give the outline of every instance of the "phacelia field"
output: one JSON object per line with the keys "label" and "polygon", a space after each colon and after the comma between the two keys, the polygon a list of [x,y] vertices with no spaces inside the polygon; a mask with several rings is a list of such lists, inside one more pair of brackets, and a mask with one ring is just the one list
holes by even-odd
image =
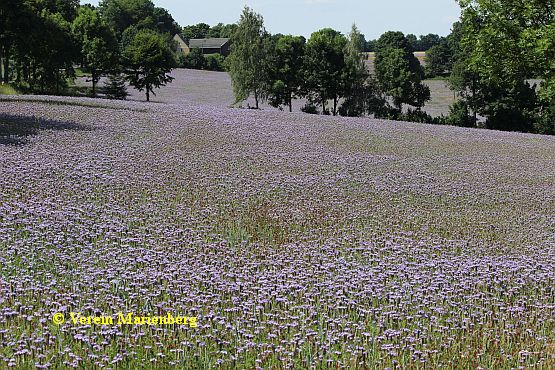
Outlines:
{"label": "phacelia field", "polygon": [[[123,102],[40,97],[4,98],[0,103],[0,368],[151,368],[378,369],[555,368],[555,137],[363,119],[338,118],[218,107],[214,105]],[[92,325],[71,322],[70,312],[86,316],[115,316],[120,312],[147,315],[178,315],[198,317],[198,325]],[[56,312],[66,316],[61,326],[52,321]]]}

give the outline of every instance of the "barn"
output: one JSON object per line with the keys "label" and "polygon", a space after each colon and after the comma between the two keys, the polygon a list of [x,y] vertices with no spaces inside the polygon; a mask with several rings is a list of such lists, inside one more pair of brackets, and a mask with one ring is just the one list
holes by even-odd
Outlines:
{"label": "barn", "polygon": [[185,55],[189,54],[190,50],[190,49],[186,42],[177,34],[173,37],[173,39],[177,44],[177,51]]}
{"label": "barn", "polygon": [[189,48],[192,49],[197,48],[201,50],[202,54],[220,54],[224,56],[228,56],[230,52],[230,38],[207,38],[205,39],[193,39],[189,40]]}

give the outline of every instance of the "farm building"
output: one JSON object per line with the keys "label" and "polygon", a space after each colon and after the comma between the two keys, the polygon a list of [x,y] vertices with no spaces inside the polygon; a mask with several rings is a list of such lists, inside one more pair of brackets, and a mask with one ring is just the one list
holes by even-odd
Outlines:
{"label": "farm building", "polygon": [[230,51],[230,45],[229,38],[209,38],[205,39],[191,39],[189,42],[189,49],[199,48],[203,54],[220,54],[224,56],[229,55]]}
{"label": "farm building", "polygon": [[173,39],[176,43],[177,41],[177,50],[185,55],[189,54],[190,50],[190,49],[186,42],[177,34],[173,37]]}

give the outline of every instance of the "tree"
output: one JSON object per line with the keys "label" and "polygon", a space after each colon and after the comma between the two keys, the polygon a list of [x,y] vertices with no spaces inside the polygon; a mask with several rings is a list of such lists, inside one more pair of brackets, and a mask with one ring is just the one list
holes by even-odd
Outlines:
{"label": "tree", "polygon": [[33,63],[34,76],[32,84],[37,84],[41,92],[52,91],[59,94],[67,79],[74,76],[73,62],[78,60],[78,49],[74,43],[71,31],[71,23],[63,17],[62,13],[50,13],[44,10],[41,15],[41,34],[34,39],[38,44],[31,52]]}
{"label": "tree", "polygon": [[101,18],[99,12],[87,7],[79,8],[78,17],[74,20],[72,30],[80,46],[83,64],[90,70],[92,85],[92,96],[96,97],[96,86],[101,76],[105,73],[111,70],[118,61],[118,51],[116,38],[114,33]]}
{"label": "tree", "polygon": [[418,39],[416,35],[412,34],[407,34],[406,37],[407,40],[411,46],[413,50],[417,50],[420,51],[420,44]]}
{"label": "tree", "polygon": [[435,34],[429,34],[425,35],[420,35],[418,42],[416,44],[415,51],[427,51],[432,48],[432,47],[440,44],[442,39],[439,35]]}
{"label": "tree", "polygon": [[166,9],[159,7],[155,7],[152,14],[152,23],[150,28],[164,34],[170,34],[172,37],[177,34],[181,33],[181,28]]}
{"label": "tree", "polygon": [[301,73],[303,66],[305,44],[305,40],[303,37],[287,35],[279,37],[276,42],[274,51],[275,57],[271,72],[272,84],[269,100],[271,105],[275,107],[284,105],[289,107],[289,111],[292,112],[292,100],[294,96],[300,95],[300,91],[303,81],[303,77]]}
{"label": "tree", "polygon": [[451,72],[452,68],[452,64],[453,54],[451,49],[448,44],[447,40],[443,40],[440,44],[432,46],[426,53],[425,60],[425,71],[427,77],[446,76]]}
{"label": "tree", "polygon": [[180,67],[184,68],[201,70],[206,68],[207,61],[202,52],[199,48],[193,48],[189,54],[180,56]]}
{"label": "tree", "polygon": [[[25,20],[31,18],[32,13],[27,4],[21,4],[16,0],[5,0],[0,3],[0,67],[3,73],[0,76],[0,80],[3,79],[4,83],[9,83],[9,78],[10,62],[12,55],[16,52],[15,48],[22,45],[24,35],[30,36],[29,31],[29,27],[25,27]],[[27,28],[27,33],[24,32]]]}
{"label": "tree", "polygon": [[28,83],[31,90],[35,91],[59,93],[66,83],[66,79],[73,76],[73,62],[78,59],[78,52],[71,34],[71,23],[74,19],[79,2],[75,0],[57,0],[45,1],[31,0],[21,1],[5,0],[0,3],[0,57],[3,62],[3,78],[6,83],[13,77],[18,81],[24,80]]}
{"label": "tree", "polygon": [[343,84],[343,93],[344,101],[339,110],[340,114],[346,116],[362,116],[367,110],[366,104],[369,97],[367,95],[369,91],[367,88],[367,82],[370,76],[363,59],[362,53],[365,43],[364,35],[363,37],[354,23],[353,25],[344,51],[345,69],[342,76]]}
{"label": "tree", "polygon": [[262,16],[256,13],[249,8],[245,7],[239,21],[238,26],[232,37],[232,51],[228,58],[229,71],[232,81],[234,94],[237,102],[245,100],[252,93],[255,99],[255,108],[259,109],[259,102],[266,98],[270,89],[269,84],[269,74],[271,50],[270,49],[270,39],[268,34],[265,29]]}
{"label": "tree", "polygon": [[[542,122],[544,114],[549,114],[551,102],[543,97],[549,96],[550,83],[555,73],[555,37],[554,8],[551,2],[536,0],[529,1],[524,4],[508,0],[460,0],[462,10],[460,30],[460,48],[465,52],[456,54],[456,66],[466,74],[472,76],[473,90],[473,109],[486,117],[486,125],[491,128],[507,130],[532,131],[536,122]],[[544,79],[538,96],[534,88],[525,81],[532,78]],[[466,92],[468,84],[458,85],[458,91]]]}
{"label": "tree", "polygon": [[141,91],[145,90],[146,94],[146,100],[150,102],[150,93],[154,94],[153,89],[164,85],[174,80],[169,74],[176,65],[176,63],[171,46],[165,36],[150,30],[145,29],[138,32],[135,36],[130,44],[125,48],[123,52],[125,71],[126,76],[131,85]]}
{"label": "tree", "polygon": [[167,10],[155,6],[151,0],[101,0],[99,4],[100,11],[103,17],[110,27],[115,30],[118,39],[120,39],[127,28],[134,26],[138,29],[150,29],[160,33],[173,35],[177,34],[182,30],[174,20]]}
{"label": "tree", "polygon": [[422,84],[424,73],[419,61],[414,56],[412,47],[402,32],[387,32],[377,41],[377,47],[375,63],[375,68],[376,76],[382,90],[386,95],[390,96],[396,109],[401,113],[403,103],[416,107],[418,111],[430,98],[430,91],[428,87]]}
{"label": "tree", "polygon": [[154,13],[154,5],[151,0],[101,0],[99,3],[99,9],[103,17],[111,28],[114,29],[119,38],[128,27],[132,25],[138,25],[141,21],[146,19]]}
{"label": "tree", "polygon": [[216,38],[231,38],[237,27],[237,24],[228,24],[218,23],[218,24],[210,28],[210,29],[207,36],[205,37]]}
{"label": "tree", "polygon": [[105,84],[105,93],[107,98],[111,99],[115,99],[124,100],[128,95],[127,88],[125,82],[125,77],[119,73],[115,72],[117,73],[110,74]]}
{"label": "tree", "polygon": [[455,126],[466,127],[474,127],[475,123],[470,114],[469,107],[466,101],[460,100],[455,102],[450,106],[449,110],[449,114],[447,118],[447,123]]}
{"label": "tree", "polygon": [[192,39],[199,39],[206,38],[210,31],[210,26],[205,23],[198,23],[200,24],[186,26],[182,28],[181,35],[184,41],[188,43]]}
{"label": "tree", "polygon": [[340,98],[344,90],[344,85],[342,77],[345,69],[345,64],[344,49],[347,43],[346,38],[339,32],[329,28],[325,28],[312,34],[306,45],[305,70],[304,68],[305,80],[305,84],[304,89],[305,93],[311,101],[317,101],[321,104],[323,113],[327,113],[326,104],[327,100],[333,100],[333,115],[337,115],[337,106]]}

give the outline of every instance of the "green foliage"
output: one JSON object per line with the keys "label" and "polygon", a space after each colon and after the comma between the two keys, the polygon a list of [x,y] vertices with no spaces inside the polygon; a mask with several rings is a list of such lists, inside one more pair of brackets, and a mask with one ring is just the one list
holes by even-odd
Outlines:
{"label": "green foliage", "polygon": [[433,117],[428,114],[427,113],[417,109],[415,110],[409,108],[406,113],[399,114],[397,119],[404,121],[411,122],[423,123],[434,124],[445,124],[446,122],[445,117],[442,116],[438,117]]}
{"label": "green foliage", "polygon": [[278,37],[275,43],[273,55],[274,56],[270,74],[271,82],[271,88],[269,96],[269,102],[273,107],[288,106],[290,111],[292,111],[292,100],[294,96],[300,96],[301,88],[303,84],[303,77],[301,73],[303,66],[305,50],[305,38],[288,35]]}
{"label": "green foliage", "polygon": [[209,54],[211,55],[206,55],[204,56],[206,61],[206,69],[212,71],[224,71],[226,70],[225,57],[220,54]]}
{"label": "green foliage", "polygon": [[411,47],[414,51],[428,51],[433,47],[438,45],[445,41],[446,39],[436,34],[430,34],[417,36],[413,34],[406,34],[406,38],[409,43]]}
{"label": "green foliage", "polygon": [[327,112],[326,105],[327,100],[333,100],[333,107],[332,114],[337,115],[337,105],[344,90],[343,76],[346,66],[345,62],[344,51],[347,41],[345,37],[339,32],[329,28],[325,28],[312,34],[306,45],[305,70],[305,84],[304,89],[307,96],[311,101],[321,103],[323,113]]}
{"label": "green foliage", "polygon": [[430,34],[432,33],[425,35],[420,35],[419,40],[414,44],[413,49],[416,51],[427,51],[431,49],[433,47],[441,44],[443,40],[443,38],[436,34]]}
{"label": "green foliage", "polygon": [[14,86],[7,84],[0,84],[0,95],[16,95],[20,93]]}
{"label": "green foliage", "polygon": [[271,45],[269,36],[264,27],[262,16],[256,13],[249,8],[245,7],[242,14],[237,28],[232,37],[232,51],[228,59],[228,65],[236,101],[239,102],[245,100],[252,93],[255,99],[255,108],[258,109],[260,101],[265,100],[270,89],[269,82],[269,71],[271,63]]}
{"label": "green foliage", "polygon": [[387,96],[391,98],[396,109],[400,111],[404,103],[415,107],[419,110],[430,98],[430,91],[428,87],[422,84],[424,73],[419,61],[414,56],[412,47],[406,37],[400,32],[387,32],[378,39],[375,63],[376,76],[381,88]]}
{"label": "green foliage", "polygon": [[200,70],[205,69],[206,65],[206,60],[202,53],[202,51],[198,48],[194,48],[186,55],[180,55],[180,59],[179,63],[182,68],[194,69],[198,69]]}
{"label": "green foliage", "polygon": [[555,73],[555,9],[551,2],[535,0],[524,3],[507,0],[461,0],[462,14],[458,32],[460,41],[454,70],[453,87],[467,99],[470,107],[476,112],[486,117],[486,127],[505,130],[534,131],[550,118],[544,119],[545,115],[549,116],[551,101],[542,97],[551,94],[543,90],[549,85],[544,84],[538,94],[525,82],[529,79],[538,78],[549,81]]}
{"label": "green foliage", "polygon": [[99,13],[95,10],[87,7],[83,7],[78,10],[78,15],[73,23],[72,30],[75,38],[80,46],[83,65],[91,72],[92,90],[93,98],[96,94],[96,85],[102,75],[112,69],[117,65],[119,56],[116,38],[115,34],[101,18]]}
{"label": "green foliage", "polygon": [[469,107],[467,102],[463,100],[459,100],[452,104],[449,109],[449,114],[447,118],[447,123],[451,125],[465,127],[474,127],[475,125],[474,120],[471,116]]}
{"label": "green foliage", "polygon": [[374,79],[370,80],[370,75],[363,60],[362,52],[364,48],[364,38],[360,33],[355,25],[353,24],[344,52],[345,68],[342,78],[344,84],[343,89],[343,102],[339,109],[339,114],[343,116],[352,116],[354,117],[361,116],[370,111],[374,111],[374,108],[369,109],[369,102],[376,97]]}
{"label": "green foliage", "polygon": [[381,51],[376,59],[375,70],[376,68],[376,75],[385,94],[391,98],[395,107],[400,111],[403,104],[408,104],[414,106],[421,107],[424,101],[429,99],[430,92],[423,87],[419,79],[415,73],[411,71],[409,60],[406,57],[406,53],[403,49],[395,48],[387,48]]}
{"label": "green foliage", "polygon": [[555,104],[551,106],[544,108],[543,113],[537,123],[536,123],[534,128],[536,133],[550,135],[555,135]]}
{"label": "green foliage", "polygon": [[225,59],[222,55],[218,54],[214,54],[204,55],[201,50],[197,48],[193,48],[189,54],[185,55],[180,55],[179,60],[179,67],[184,68],[201,70],[220,71],[225,71]]}
{"label": "green foliage", "polygon": [[192,39],[198,39],[207,38],[210,31],[210,26],[205,23],[198,23],[200,24],[186,26],[182,28],[181,32],[181,36],[184,41],[188,43]]}
{"label": "green foliage", "polygon": [[451,72],[452,68],[453,52],[449,45],[447,40],[446,40],[437,45],[432,46],[426,53],[425,62],[425,73],[427,78],[431,78],[439,76],[448,76]]}
{"label": "green foliage", "polygon": [[182,31],[170,14],[164,8],[157,8],[151,0],[101,0],[99,4],[99,8],[102,15],[111,28],[114,29],[120,39],[126,29],[131,26],[135,26],[139,29],[150,29],[160,33],[174,35]]}
{"label": "green foliage", "polygon": [[110,74],[104,86],[105,96],[110,99],[115,99],[122,100],[126,99],[128,95],[127,88],[125,82],[125,78],[122,74],[117,73],[113,74]]}
{"label": "green foliage", "polygon": [[32,55],[34,72],[31,78],[30,83],[33,89],[37,89],[42,92],[54,92],[59,94],[66,85],[66,80],[74,76],[73,63],[78,57],[78,49],[75,44],[71,32],[71,23],[65,19],[61,13],[51,13],[43,10],[40,18],[41,26],[41,31],[36,38],[37,43],[36,48],[31,51]]}
{"label": "green foliage", "polygon": [[301,111],[308,114],[318,114],[318,110],[317,106],[310,102],[307,102],[302,108],[301,106]]}
{"label": "green foliage", "polygon": [[538,101],[535,86],[530,86],[527,82],[521,81],[516,81],[513,86],[507,83],[502,85],[493,83],[482,83],[480,94],[483,102],[479,111],[487,117],[486,126],[491,129],[527,132],[532,132],[538,105]]}
{"label": "green foliage", "polygon": [[147,102],[150,100],[150,93],[154,93],[153,89],[158,88],[173,80],[169,73],[177,65],[174,56],[171,46],[165,36],[150,30],[141,30],[135,36],[130,44],[123,50],[124,64],[126,68],[125,74],[131,85],[141,91],[145,90]]}
{"label": "green foliage", "polygon": [[206,37],[213,38],[231,38],[233,34],[237,28],[237,24],[228,24],[218,23],[218,24],[210,28],[210,29]]}

